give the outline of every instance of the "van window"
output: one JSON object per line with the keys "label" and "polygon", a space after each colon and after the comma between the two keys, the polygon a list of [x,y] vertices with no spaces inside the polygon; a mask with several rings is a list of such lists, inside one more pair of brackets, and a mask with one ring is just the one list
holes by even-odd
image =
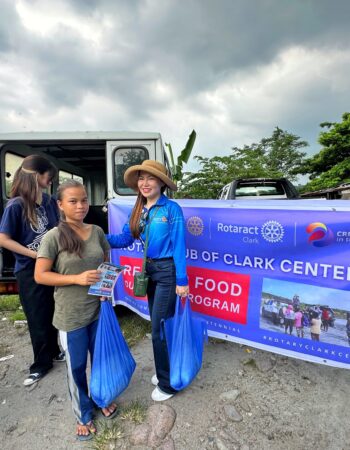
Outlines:
{"label": "van window", "polygon": [[9,198],[10,191],[14,176],[14,175],[16,171],[21,165],[24,158],[24,157],[11,153],[6,152],[5,157],[5,193],[7,198]]}
{"label": "van window", "polygon": [[59,173],[59,184],[60,184],[65,181],[71,179],[73,179],[83,184],[84,182],[83,178],[82,177],[69,172],[64,171],[60,170]]}
{"label": "van window", "polygon": [[149,159],[149,154],[146,148],[142,147],[119,147],[115,149],[114,156],[114,190],[120,195],[135,195],[135,191],[125,185],[124,180],[124,174],[128,167],[135,165],[141,164],[145,159]]}

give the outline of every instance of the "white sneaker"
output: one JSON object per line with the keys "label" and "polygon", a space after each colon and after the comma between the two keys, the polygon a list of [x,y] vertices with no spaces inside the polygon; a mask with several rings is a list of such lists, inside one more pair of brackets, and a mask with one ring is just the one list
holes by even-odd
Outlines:
{"label": "white sneaker", "polygon": [[151,381],[152,385],[157,386],[159,382],[159,381],[156,374],[154,374],[151,379]]}
{"label": "white sneaker", "polygon": [[157,401],[165,401],[171,398],[175,394],[169,394],[162,391],[157,387],[153,390],[153,391],[151,395],[152,400]]}
{"label": "white sneaker", "polygon": [[23,385],[25,386],[29,386],[39,381],[43,376],[43,374],[41,373],[33,373],[29,375],[29,377],[24,380]]}

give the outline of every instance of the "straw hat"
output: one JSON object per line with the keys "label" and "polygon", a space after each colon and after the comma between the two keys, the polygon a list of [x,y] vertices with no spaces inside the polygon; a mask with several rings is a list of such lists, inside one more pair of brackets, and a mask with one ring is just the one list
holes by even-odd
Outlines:
{"label": "straw hat", "polygon": [[165,183],[171,190],[176,191],[177,187],[175,183],[169,178],[166,168],[164,165],[154,160],[144,160],[141,165],[135,165],[128,168],[125,172],[124,177],[124,181],[126,185],[137,191],[138,189],[138,179],[140,171],[144,171],[155,176]]}

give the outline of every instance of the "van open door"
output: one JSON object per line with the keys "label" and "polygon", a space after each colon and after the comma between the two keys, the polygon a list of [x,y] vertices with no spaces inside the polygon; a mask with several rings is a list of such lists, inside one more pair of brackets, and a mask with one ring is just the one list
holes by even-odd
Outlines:
{"label": "van open door", "polygon": [[124,174],[128,167],[140,164],[147,159],[156,159],[163,163],[164,163],[164,150],[161,143],[160,135],[146,140],[130,140],[108,141],[106,145],[107,173],[108,199],[126,196],[135,195],[135,192],[124,184]]}

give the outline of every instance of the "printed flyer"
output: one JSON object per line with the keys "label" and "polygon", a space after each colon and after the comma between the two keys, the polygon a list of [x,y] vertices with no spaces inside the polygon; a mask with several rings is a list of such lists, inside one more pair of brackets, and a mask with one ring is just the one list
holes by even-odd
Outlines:
{"label": "printed flyer", "polygon": [[[350,265],[348,256],[350,248],[350,203],[345,200],[324,201],[318,200],[223,201],[215,200],[177,200],[183,209],[186,229],[187,265],[189,277],[191,308],[207,320],[209,335],[297,358],[340,367],[350,368]],[[141,242],[135,241],[130,247],[112,251],[112,261],[125,266],[123,281],[117,283],[114,294],[115,301],[126,306],[147,319],[148,315],[147,298],[141,299],[133,297],[132,290],[134,273],[141,270],[143,256]],[[134,199],[122,201],[110,201],[109,208],[110,233],[120,233],[134,203]]]}
{"label": "printed flyer", "polygon": [[101,276],[100,281],[90,286],[89,291],[88,289],[88,294],[93,295],[99,296],[112,297],[113,293],[113,289],[118,278],[122,272],[126,268],[123,266],[117,265],[105,262],[105,263],[100,264],[97,270],[101,272]]}

